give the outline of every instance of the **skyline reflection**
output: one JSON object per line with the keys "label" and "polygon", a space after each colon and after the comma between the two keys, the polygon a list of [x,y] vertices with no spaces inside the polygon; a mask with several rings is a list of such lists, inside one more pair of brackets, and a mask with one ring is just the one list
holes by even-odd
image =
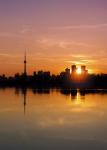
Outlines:
{"label": "skyline reflection", "polygon": [[[92,93],[90,91],[86,91],[81,94],[80,90],[76,90],[72,91],[73,90],[51,89],[46,90],[44,89],[15,89],[13,88],[8,89],[4,89],[0,89],[0,93],[1,97],[0,102],[0,114],[1,118],[0,129],[0,149],[7,150],[9,149],[14,150],[18,150],[20,146],[20,148],[24,150],[35,149],[41,149],[51,150],[53,146],[55,150],[59,148],[65,150],[68,145],[68,150],[72,149],[72,145],[76,150],[87,149],[90,144],[90,149],[96,148],[100,150],[102,146],[107,148],[107,141],[106,143],[107,136],[107,132],[106,134],[107,128],[107,95],[105,92],[99,91]],[[76,144],[78,141],[78,145]]]}
{"label": "skyline reflection", "polygon": [[30,91],[33,95],[52,95],[52,93],[56,93],[55,92],[60,94],[65,97],[68,101],[70,100],[71,105],[84,104],[85,106],[86,95],[93,95],[98,94],[103,95],[107,95],[107,94],[106,90],[85,90],[87,91],[83,90],[85,91],[82,90],[82,91],[78,89],[71,89],[73,90],[67,89],[29,89],[25,88],[21,89],[16,88],[14,94],[20,96],[18,95],[22,95],[23,99],[23,111],[25,116],[27,110],[26,106],[30,104],[28,103],[27,102],[27,98],[28,94],[26,94]]}

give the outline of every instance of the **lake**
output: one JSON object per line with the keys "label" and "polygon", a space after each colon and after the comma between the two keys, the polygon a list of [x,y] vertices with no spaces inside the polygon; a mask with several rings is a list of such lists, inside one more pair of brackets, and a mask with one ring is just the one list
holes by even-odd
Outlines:
{"label": "lake", "polygon": [[99,150],[104,149],[102,150],[107,150],[107,93],[92,93],[82,94],[78,91],[77,93],[72,93],[66,92],[59,90],[36,90],[34,89],[22,90],[11,88],[0,89],[0,150],[61,150],[72,150],[70,149],[79,150],[95,150],[95,149]]}

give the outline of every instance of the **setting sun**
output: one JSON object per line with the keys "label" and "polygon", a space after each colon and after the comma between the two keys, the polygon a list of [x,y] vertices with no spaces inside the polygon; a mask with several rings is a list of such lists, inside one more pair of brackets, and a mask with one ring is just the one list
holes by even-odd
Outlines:
{"label": "setting sun", "polygon": [[81,74],[81,68],[78,68],[76,72],[78,73],[76,74]]}

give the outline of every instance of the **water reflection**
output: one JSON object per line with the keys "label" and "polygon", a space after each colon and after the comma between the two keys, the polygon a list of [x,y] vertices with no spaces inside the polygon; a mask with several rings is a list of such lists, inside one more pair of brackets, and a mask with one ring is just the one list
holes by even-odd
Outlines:
{"label": "water reflection", "polygon": [[[66,97],[67,96],[71,97],[71,101],[73,102],[74,101],[76,103],[81,103],[82,102],[83,104],[83,100],[85,103],[84,99],[85,101],[85,94],[82,93],[78,90],[70,90],[60,89],[62,90],[57,90],[55,91],[59,92]],[[21,89],[16,88],[15,90],[15,94],[18,95],[20,95],[20,93],[23,97],[23,101],[24,115],[26,114],[27,100],[27,93],[29,90],[29,89],[25,88]],[[35,95],[38,94],[42,95],[41,94],[45,95],[43,94],[48,94],[49,95],[51,91],[52,94],[52,90],[50,89],[30,89],[31,92]]]}
{"label": "water reflection", "polygon": [[57,90],[49,89],[29,89],[23,88],[25,89],[8,89],[0,90],[0,96],[1,94],[0,103],[0,149],[6,150],[10,149],[13,150],[17,150],[21,149],[26,150],[32,149],[33,150],[37,149],[40,150],[50,150],[50,149],[54,150],[58,149],[65,150],[65,149],[69,150],[73,149],[77,150],[86,149],[93,149],[91,150],[97,149],[99,150],[103,148],[107,149],[107,96],[106,91],[96,90],[92,93],[87,90],[83,91],[79,90],[73,90],[55,89]]}
{"label": "water reflection", "polygon": [[66,90],[64,89],[60,91],[61,93],[62,94],[68,96],[70,95],[71,97],[72,102],[74,99],[74,101],[79,99],[84,100],[85,100],[85,94],[83,94],[78,90],[77,89],[73,90]]}
{"label": "water reflection", "polygon": [[68,96],[71,95],[71,100],[77,100],[78,99],[78,95],[79,96],[81,100],[85,100],[85,96],[90,94],[94,94],[92,95],[97,94],[101,94],[102,95],[107,94],[107,90],[105,89],[83,89],[85,90],[77,89],[71,89],[73,90],[66,89],[62,89],[60,90],[61,94]]}
{"label": "water reflection", "polygon": [[20,92],[23,98],[23,104],[24,116],[26,114],[26,110],[27,100],[27,88],[20,89],[16,88],[15,90],[15,94],[18,95],[20,95]]}
{"label": "water reflection", "polygon": [[27,93],[27,89],[23,89],[24,102],[23,105],[24,103],[24,115],[26,112],[26,108],[27,102],[26,104]]}
{"label": "water reflection", "polygon": [[32,92],[35,94],[50,94],[50,89],[32,89]]}
{"label": "water reflection", "polygon": [[27,92],[29,91],[33,93],[31,94],[38,95],[50,95],[50,92],[52,95],[52,92],[60,93],[62,95],[66,97],[67,97],[68,101],[70,97],[71,100],[71,104],[82,104],[84,103],[85,105],[85,99],[87,95],[92,95],[96,94],[105,95],[107,94],[107,90],[100,90],[102,89],[97,90],[93,89],[95,90],[88,90],[72,89],[73,90],[67,89],[55,89],[57,90],[53,89],[29,89],[25,88],[21,89],[20,88],[16,88],[15,90],[15,94],[18,95],[20,95],[20,93],[23,98],[23,109],[24,115],[26,114],[27,100]]}
{"label": "water reflection", "polygon": [[[23,97],[23,104],[24,112],[24,116],[26,114],[27,100],[27,92],[30,90],[26,88],[20,89],[21,88],[16,88],[15,90],[15,94],[18,95],[20,95],[20,93]],[[37,94],[50,94],[50,89],[30,89],[31,91],[34,95]]]}

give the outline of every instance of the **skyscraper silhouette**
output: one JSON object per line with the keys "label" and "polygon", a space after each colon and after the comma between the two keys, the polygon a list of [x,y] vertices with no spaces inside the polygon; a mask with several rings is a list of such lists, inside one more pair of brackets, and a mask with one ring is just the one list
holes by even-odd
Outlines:
{"label": "skyscraper silhouette", "polygon": [[72,73],[72,75],[75,75],[76,73],[76,69],[77,71],[76,65],[72,65],[71,67]]}

